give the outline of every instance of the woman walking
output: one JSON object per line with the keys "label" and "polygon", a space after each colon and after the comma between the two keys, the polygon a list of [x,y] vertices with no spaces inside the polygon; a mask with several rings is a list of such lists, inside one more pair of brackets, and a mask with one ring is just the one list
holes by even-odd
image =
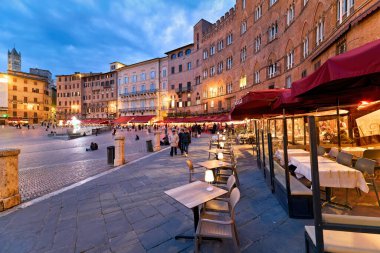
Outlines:
{"label": "woman walking", "polygon": [[173,154],[177,155],[177,149],[179,141],[179,137],[175,130],[173,130],[172,133],[173,134],[169,136],[169,140],[171,147],[170,156],[173,156]]}

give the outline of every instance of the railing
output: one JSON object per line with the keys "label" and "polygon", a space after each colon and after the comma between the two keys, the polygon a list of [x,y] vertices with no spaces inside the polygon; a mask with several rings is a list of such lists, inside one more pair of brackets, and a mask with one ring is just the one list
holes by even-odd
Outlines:
{"label": "railing", "polygon": [[147,89],[149,90],[135,91],[124,93],[118,94],[123,97],[132,96],[140,95],[145,94],[155,93],[159,91],[158,89]]}
{"label": "railing", "polygon": [[183,88],[178,88],[176,89],[176,93],[189,92],[190,92],[192,91],[192,87],[181,87]]}
{"label": "railing", "polygon": [[119,109],[119,112],[123,113],[134,112],[150,111],[154,111],[158,108],[155,106],[151,106],[153,107],[143,107],[133,108],[129,108]]}

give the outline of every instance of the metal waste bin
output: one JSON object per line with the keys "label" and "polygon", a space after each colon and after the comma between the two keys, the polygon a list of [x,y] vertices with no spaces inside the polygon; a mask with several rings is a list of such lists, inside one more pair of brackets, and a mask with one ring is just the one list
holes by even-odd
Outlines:
{"label": "metal waste bin", "polygon": [[108,146],[107,149],[107,163],[112,165],[114,164],[115,154],[115,146]]}
{"label": "metal waste bin", "polygon": [[153,147],[152,140],[147,140],[146,142],[147,152],[153,152]]}

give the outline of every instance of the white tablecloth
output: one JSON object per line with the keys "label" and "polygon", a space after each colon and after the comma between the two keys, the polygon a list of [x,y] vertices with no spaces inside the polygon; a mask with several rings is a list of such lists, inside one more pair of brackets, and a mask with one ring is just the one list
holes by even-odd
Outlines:
{"label": "white tablecloth", "polygon": [[[318,157],[319,174],[320,186],[328,187],[341,188],[359,188],[364,192],[368,193],[369,189],[364,178],[363,174],[359,171],[355,169],[345,166],[323,157]],[[289,159],[289,163],[297,167],[294,173],[300,174],[304,176],[311,181],[311,170],[310,157],[306,156],[293,156]]]}
{"label": "white tablecloth", "polygon": [[[288,149],[288,158],[289,160],[291,156],[305,156],[309,157],[309,152],[302,149]],[[280,163],[283,167],[284,163],[284,151],[281,149],[280,149],[275,152],[275,157],[280,160]]]}

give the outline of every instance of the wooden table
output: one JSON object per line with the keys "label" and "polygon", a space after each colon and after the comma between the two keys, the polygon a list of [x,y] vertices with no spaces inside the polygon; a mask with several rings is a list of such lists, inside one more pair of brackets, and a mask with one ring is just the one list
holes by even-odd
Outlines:
{"label": "wooden table", "polygon": [[199,165],[207,169],[211,169],[212,170],[221,167],[230,167],[233,165],[230,163],[217,160],[209,160],[207,161],[196,163]]}
{"label": "wooden table", "polygon": [[[213,191],[207,191],[208,184],[204,182],[200,181],[196,181],[191,183],[175,188],[165,191],[165,193],[188,208],[192,209],[194,217],[194,231],[196,231],[199,220],[199,205],[200,205],[208,201],[227,193],[227,191],[220,188],[213,186]],[[189,239],[194,239],[194,236],[175,236],[176,239],[182,238]]]}

